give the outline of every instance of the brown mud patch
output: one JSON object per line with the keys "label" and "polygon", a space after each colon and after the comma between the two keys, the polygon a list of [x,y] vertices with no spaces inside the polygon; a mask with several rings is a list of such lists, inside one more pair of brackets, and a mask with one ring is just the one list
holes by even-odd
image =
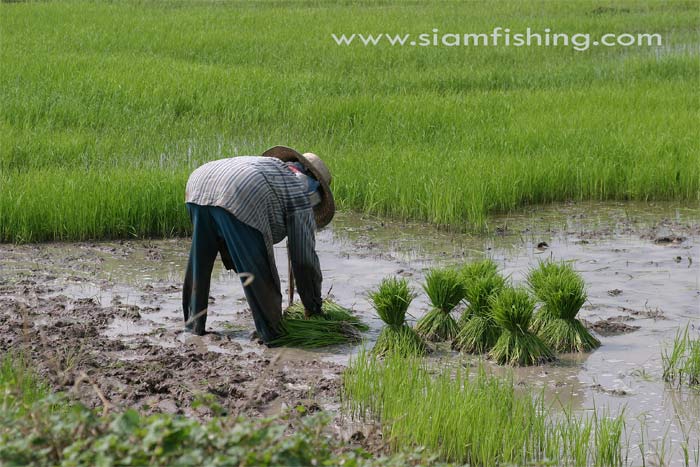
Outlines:
{"label": "brown mud patch", "polygon": [[[0,300],[0,346],[4,351],[21,350],[56,390],[69,390],[89,406],[97,407],[103,404],[100,394],[89,384],[75,385],[80,381],[94,383],[112,405],[120,407],[137,407],[147,413],[161,411],[184,414],[201,418],[209,415],[208,409],[195,403],[204,396],[212,398],[229,413],[256,416],[267,414],[272,405],[278,410],[287,407],[305,406],[310,412],[337,398],[341,365],[316,360],[288,357],[283,349],[272,356],[251,352],[243,352],[240,345],[224,336],[213,334],[202,337],[181,333],[184,339],[180,346],[170,348],[154,344],[143,337],[126,342],[104,336],[107,326],[117,318],[139,322],[143,311],[136,305],[117,305],[101,306],[93,298],[71,299],[64,295],[42,296],[27,290],[26,282],[15,286],[3,285],[3,296]],[[228,353],[210,351],[208,346],[213,343],[232,352]]]}

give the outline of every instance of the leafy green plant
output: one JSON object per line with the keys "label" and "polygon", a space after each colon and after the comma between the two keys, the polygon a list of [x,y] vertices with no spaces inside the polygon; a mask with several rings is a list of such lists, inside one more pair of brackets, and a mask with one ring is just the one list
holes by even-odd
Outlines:
{"label": "leafy green plant", "polygon": [[428,349],[420,335],[406,323],[406,312],[415,295],[410,289],[406,280],[392,277],[383,279],[378,289],[368,294],[372,305],[385,324],[381,331],[373,348],[373,352],[379,355],[384,355],[390,353],[398,353],[402,355],[421,355],[426,353]]}
{"label": "leafy green plant", "polygon": [[494,319],[502,329],[501,334],[489,354],[498,363],[518,366],[539,364],[553,359],[554,355],[551,349],[535,334],[530,331],[530,322],[532,318],[535,304],[533,299],[524,288],[505,288],[497,296],[491,297]]}
{"label": "leafy green plant", "polygon": [[498,273],[496,264],[492,260],[488,259],[469,264],[462,269],[461,273],[468,305],[459,322],[461,327],[453,342],[453,348],[470,353],[484,353],[489,351],[495,344],[500,334],[501,330],[495,321],[492,312],[490,298],[500,292],[505,285],[505,279]]}
{"label": "leafy green plant", "polygon": [[456,336],[459,330],[457,323],[451,314],[454,309],[465,297],[464,285],[457,271],[450,268],[443,269],[431,269],[427,274],[423,288],[431,301],[432,307],[416,324],[416,331],[428,340],[437,341],[450,340]]}
{"label": "leafy green plant", "polygon": [[550,260],[541,262],[536,268],[530,270],[528,277],[528,285],[542,305],[532,322],[531,328],[550,346],[558,352],[587,352],[600,346],[600,341],[588,331],[585,327],[576,317],[579,311],[587,299],[584,280],[573,268],[570,263],[562,262],[558,263]]}

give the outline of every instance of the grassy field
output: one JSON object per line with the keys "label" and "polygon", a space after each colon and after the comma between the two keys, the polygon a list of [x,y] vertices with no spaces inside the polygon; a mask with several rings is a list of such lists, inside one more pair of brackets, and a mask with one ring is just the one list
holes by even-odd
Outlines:
{"label": "grassy field", "polygon": [[[695,1],[519,1],[450,3],[436,0],[421,2],[148,2],[52,2],[0,3],[0,242],[184,234],[189,224],[183,204],[184,184],[191,169],[206,161],[241,154],[255,154],[280,142],[324,156],[332,169],[338,204],[344,209],[423,220],[456,228],[483,228],[489,213],[512,210],[527,204],[574,199],[698,200],[700,191],[698,120],[700,65],[700,12]],[[580,53],[569,47],[445,47],[337,46],[330,34],[373,33],[488,32],[497,27],[576,33],[662,33],[663,47],[598,47]]]}

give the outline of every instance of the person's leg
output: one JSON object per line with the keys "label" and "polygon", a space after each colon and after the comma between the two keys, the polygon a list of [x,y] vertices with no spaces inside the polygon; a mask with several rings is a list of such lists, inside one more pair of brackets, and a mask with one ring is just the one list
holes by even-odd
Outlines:
{"label": "person's leg", "polygon": [[215,259],[218,252],[217,242],[216,227],[211,216],[211,207],[187,203],[187,207],[193,226],[192,242],[183,289],[183,311],[186,328],[196,334],[203,335],[205,331],[211,275]]}
{"label": "person's leg", "polygon": [[[257,332],[266,343],[278,337],[282,310],[282,297],[274,275],[276,271],[272,271],[264,238],[260,232],[235,218],[232,214],[221,208],[213,208],[212,215],[216,223],[218,235],[224,239],[236,270],[240,274],[247,273],[253,275],[253,281],[248,286],[244,286],[244,291],[253,316]],[[243,276],[240,281],[245,282]]]}

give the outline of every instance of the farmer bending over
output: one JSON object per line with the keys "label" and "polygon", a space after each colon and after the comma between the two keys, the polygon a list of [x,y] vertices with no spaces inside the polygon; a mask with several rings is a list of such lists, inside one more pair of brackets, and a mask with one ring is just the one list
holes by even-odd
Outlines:
{"label": "farmer bending over", "polygon": [[[323,227],[331,221],[335,210],[334,200],[330,188],[331,176],[327,166],[313,153],[300,154],[291,148],[278,146],[268,150],[259,157],[238,157],[213,161],[200,166],[190,175],[186,189],[186,204],[193,226],[192,243],[183,290],[183,309],[186,328],[198,335],[204,335],[212,269],[218,252],[227,270],[233,269],[241,275],[246,297],[252,312],[258,335],[267,343],[279,336],[279,326],[282,316],[282,301],[279,276],[275,264],[273,245],[287,237],[290,257],[299,295],[307,313],[311,315],[321,313],[321,287],[322,277],[315,247],[315,229]],[[245,286],[246,275],[252,275],[252,282]]]}

